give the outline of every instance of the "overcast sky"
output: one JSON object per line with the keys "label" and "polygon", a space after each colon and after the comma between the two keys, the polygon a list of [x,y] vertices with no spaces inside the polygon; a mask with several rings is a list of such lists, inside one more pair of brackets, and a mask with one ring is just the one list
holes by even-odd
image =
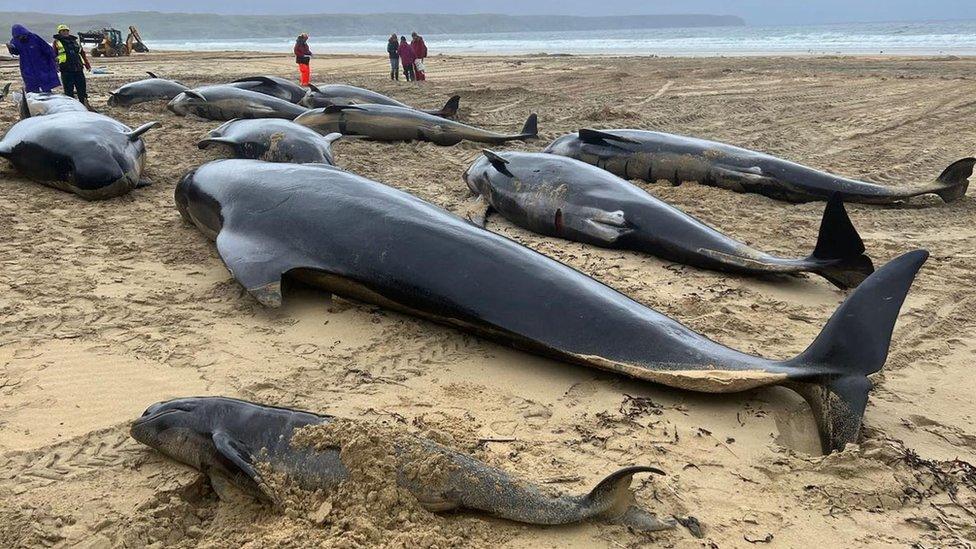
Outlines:
{"label": "overcast sky", "polygon": [[151,11],[256,14],[407,12],[420,13],[490,13],[525,14],[616,15],[665,13],[699,13],[740,15],[751,24],[805,24],[838,22],[976,19],[976,0],[613,0],[336,0],[316,2],[284,2],[272,0],[44,0],[38,1],[0,0],[0,11],[29,11],[80,14],[119,11]]}

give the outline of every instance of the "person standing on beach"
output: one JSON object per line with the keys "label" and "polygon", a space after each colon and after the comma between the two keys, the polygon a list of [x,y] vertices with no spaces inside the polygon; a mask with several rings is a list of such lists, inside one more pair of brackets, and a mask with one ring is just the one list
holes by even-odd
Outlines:
{"label": "person standing on beach", "polygon": [[19,57],[19,65],[25,92],[49,92],[60,85],[58,74],[58,68],[54,50],[45,40],[22,25],[16,24],[11,28],[12,40],[7,45],[9,52]]}
{"label": "person standing on beach", "polygon": [[427,47],[423,38],[417,32],[413,32],[411,46],[414,52],[416,59],[414,63],[415,67],[415,80],[420,81],[426,81],[425,68],[425,60],[428,55]]}
{"label": "person standing on beach", "polygon": [[91,71],[91,66],[84,50],[81,46],[76,36],[71,35],[69,27],[64,24],[57,26],[57,33],[54,37],[52,45],[56,53],[57,59],[65,94],[71,97],[75,97],[89,109],[85,70]]}
{"label": "person standing on beach", "polygon": [[414,64],[416,57],[412,47],[407,41],[405,36],[400,37],[400,43],[398,51],[405,75],[407,81],[414,81]]}
{"label": "person standing on beach", "polygon": [[302,33],[297,37],[294,49],[294,53],[300,72],[300,84],[305,87],[309,87],[311,78],[310,65],[312,54],[307,42],[309,37],[308,33]]}
{"label": "person standing on beach", "polygon": [[400,62],[399,53],[399,46],[396,32],[395,34],[394,32],[389,39],[387,49],[391,67],[390,80],[399,80],[399,66]]}

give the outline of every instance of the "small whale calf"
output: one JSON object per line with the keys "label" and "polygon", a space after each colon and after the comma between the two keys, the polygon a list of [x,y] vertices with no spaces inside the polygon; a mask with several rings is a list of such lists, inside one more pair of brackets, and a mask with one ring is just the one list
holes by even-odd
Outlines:
{"label": "small whale calf", "polygon": [[451,97],[441,109],[431,110],[417,109],[394,99],[374,91],[345,84],[334,84],[321,86],[309,85],[309,91],[299,103],[309,108],[322,108],[332,106],[358,105],[363,104],[390,105],[417,110],[436,116],[447,118],[452,118],[456,115],[459,108],[461,96],[456,95]]}
{"label": "small whale calf", "polygon": [[176,81],[160,78],[152,72],[148,72],[149,78],[127,84],[110,92],[110,96],[107,102],[109,106],[127,107],[146,102],[164,100],[171,100],[181,93],[188,90],[188,87]]}
{"label": "small whale calf", "polygon": [[264,118],[277,118],[292,120],[308,110],[285,100],[258,92],[229,85],[214,85],[183,91],[170,101],[167,107],[173,113],[180,116],[194,115],[211,120],[222,120]]}
{"label": "small whale calf", "polygon": [[[318,449],[295,444],[295,434],[304,428],[327,425],[337,418],[219,397],[180,398],[151,406],[131,426],[130,433],[134,439],[206,474],[220,495],[229,484],[260,500],[275,501],[258,469],[285,475],[289,481],[308,491],[334,492],[350,476],[337,448]],[[664,473],[652,467],[628,467],[608,476],[589,493],[581,496],[558,496],[545,494],[536,485],[516,479],[499,469],[426,439],[404,437],[394,442],[398,456],[396,483],[411,493],[423,507],[433,512],[463,509],[483,512],[501,518],[529,524],[554,525],[593,520],[623,524],[640,531],[656,531],[675,527],[673,519],[662,520],[633,504],[633,496],[629,488],[634,475],[640,473]],[[444,470],[434,478],[424,476],[421,464],[435,458]]]}
{"label": "small whale calf", "polygon": [[873,263],[864,253],[865,247],[838,197],[832,198],[824,214],[816,248],[811,256],[801,259],[787,259],[766,254],[727,236],[687,214],[650,195],[638,187],[606,171],[577,160],[551,154],[487,151],[463,174],[468,187],[483,201],[480,217],[476,222],[482,225],[488,209],[496,211],[510,221],[536,233],[608,247],[641,251],[666,259],[703,268],[749,274],[812,272],[819,274],[841,288],[855,287],[873,272]]}
{"label": "small whale calf", "polygon": [[790,359],[771,359],[740,352],[719,343],[569,267],[506,238],[480,228],[423,200],[378,182],[322,164],[277,164],[248,160],[222,160],[209,163],[187,173],[177,185],[175,199],[182,216],[215,242],[218,254],[234,277],[263,305],[280,306],[282,276],[290,276],[335,294],[429,319],[543,355],[681,389],[714,393],[737,392],[768,385],[784,385],[800,393],[811,404],[825,450],[833,452],[858,439],[871,385],[867,376],[883,368],[899,311],[917,273],[929,255],[922,250],[896,258],[863,281],[841,305],[806,351]]}
{"label": "small whale calf", "polygon": [[945,202],[952,202],[964,196],[976,162],[976,158],[964,158],[953,163],[932,183],[910,187],[887,186],[842,177],[762,153],[712,141],[665,133],[627,129],[597,130],[582,129],[578,132],[558,138],[544,152],[566,156],[598,166],[626,179],[639,179],[649,181],[668,180],[675,184],[692,181],[742,192],[757,193],[776,199],[792,202],[804,202],[826,200],[836,193],[846,202],[887,204],[926,194],[936,194]]}
{"label": "small whale calf", "polygon": [[340,133],[335,133],[323,136],[310,129],[287,120],[275,119],[243,119],[230,121],[211,131],[207,137],[198,142],[198,148],[207,149],[214,145],[225,145],[233,151],[235,158],[262,160],[272,162],[297,163],[322,163],[331,165],[335,164],[331,147],[334,142],[343,137]]}
{"label": "small whale calf", "polygon": [[538,134],[538,120],[535,114],[530,115],[520,134],[506,135],[471,126],[408,108],[386,105],[337,105],[308,111],[294,120],[298,124],[309,127],[321,133],[338,133],[361,136],[377,141],[425,141],[444,146],[452,146],[465,140],[496,144],[517,140],[536,139]]}

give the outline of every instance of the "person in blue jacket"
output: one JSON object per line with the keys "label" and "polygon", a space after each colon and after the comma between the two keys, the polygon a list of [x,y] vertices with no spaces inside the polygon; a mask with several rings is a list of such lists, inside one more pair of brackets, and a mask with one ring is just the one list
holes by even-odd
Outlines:
{"label": "person in blue jacket", "polygon": [[60,86],[55,52],[51,45],[38,35],[31,32],[24,26],[15,23],[11,29],[12,39],[7,45],[9,52],[19,57],[21,75],[25,85],[24,90],[28,92],[49,92],[53,89]]}

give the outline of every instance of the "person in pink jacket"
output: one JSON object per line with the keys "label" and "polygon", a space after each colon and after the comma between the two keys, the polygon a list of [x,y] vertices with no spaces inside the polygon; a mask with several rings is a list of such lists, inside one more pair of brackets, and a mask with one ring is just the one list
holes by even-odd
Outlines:
{"label": "person in pink jacket", "polygon": [[399,55],[404,71],[405,76],[408,81],[414,81],[414,63],[416,60],[416,56],[412,47],[407,41],[405,36],[401,36],[401,39],[399,47]]}

